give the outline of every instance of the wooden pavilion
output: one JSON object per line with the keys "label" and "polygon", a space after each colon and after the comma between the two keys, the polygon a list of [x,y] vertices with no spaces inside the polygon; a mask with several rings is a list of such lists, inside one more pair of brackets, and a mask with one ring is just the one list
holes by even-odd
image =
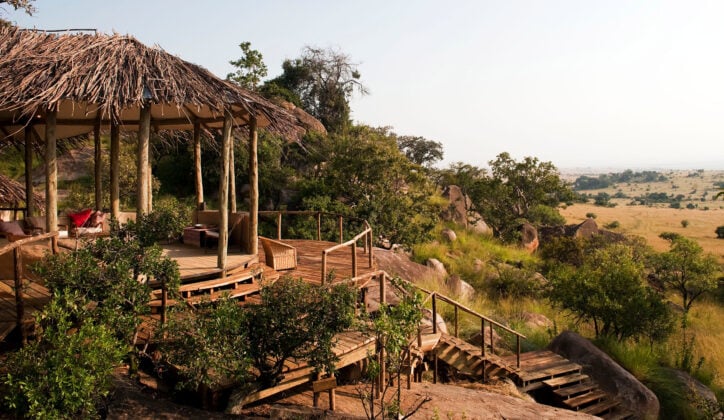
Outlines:
{"label": "wooden pavilion", "polygon": [[[217,266],[223,270],[227,259],[230,163],[234,128],[245,128],[249,135],[250,210],[247,248],[250,254],[257,254],[258,198],[257,132],[260,126],[284,134],[295,135],[295,120],[289,113],[261,97],[216,77],[203,68],[167,53],[158,47],[148,47],[130,36],[95,34],[52,34],[15,28],[0,29],[0,141],[24,142],[26,151],[26,173],[32,165],[32,154],[28,153],[34,142],[42,145],[46,167],[46,225],[49,231],[57,230],[58,207],[56,146],[58,140],[80,136],[93,136],[95,144],[96,207],[101,204],[101,130],[110,132],[111,215],[119,215],[119,156],[121,131],[137,133],[137,215],[151,212],[149,149],[151,131],[193,131],[196,179],[197,202],[202,203],[200,138],[203,132],[221,130],[221,179],[219,189],[219,236]],[[33,195],[31,184],[26,194]]]}

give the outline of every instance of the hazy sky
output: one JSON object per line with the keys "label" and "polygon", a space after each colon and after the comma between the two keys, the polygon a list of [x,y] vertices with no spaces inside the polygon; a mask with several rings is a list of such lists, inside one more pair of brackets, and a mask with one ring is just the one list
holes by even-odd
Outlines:
{"label": "hazy sky", "polygon": [[446,1],[351,1],[335,0],[243,1],[239,0],[173,1],[131,0],[116,1],[36,0],[37,13],[32,18],[12,11],[8,16],[21,26],[47,29],[88,28],[133,35],[146,44],[155,44],[222,77],[233,70],[227,61],[240,57],[239,42],[248,41],[261,52],[273,78],[280,73],[283,59],[297,57],[305,45],[339,48],[354,59],[371,94],[352,101],[353,120],[375,126],[392,126],[397,134],[418,135],[444,143],[445,162],[464,161],[482,166],[504,150],[516,157],[534,156],[562,167],[659,167],[724,169],[724,1]]}

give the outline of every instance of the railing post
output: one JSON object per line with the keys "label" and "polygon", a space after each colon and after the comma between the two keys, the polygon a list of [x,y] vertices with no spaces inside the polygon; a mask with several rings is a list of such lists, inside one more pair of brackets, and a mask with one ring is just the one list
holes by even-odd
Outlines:
{"label": "railing post", "polygon": [[491,322],[489,327],[490,331],[490,340],[491,354],[492,354],[496,353],[494,352],[493,333],[493,325]]}
{"label": "railing post", "polygon": [[161,286],[162,286],[161,295],[161,304],[160,323],[162,326],[165,325],[166,321],[167,311],[167,304],[168,292],[166,286],[166,282],[167,281],[163,280]]}
{"label": "railing post", "polygon": [[14,268],[14,282],[16,306],[16,324],[21,334],[23,345],[27,344],[27,335],[23,325],[24,315],[24,301],[22,295],[23,284],[22,283],[23,274],[22,265],[22,256],[21,247],[18,247],[13,250]]}
{"label": "railing post", "polygon": [[459,326],[458,319],[459,318],[458,311],[458,307],[456,304],[454,307],[454,332],[456,339],[459,335],[459,329],[458,324]]}
{"label": "railing post", "polygon": [[369,268],[373,268],[373,248],[372,244],[373,244],[372,234],[372,230],[370,229],[368,236],[368,264]]}
{"label": "railing post", "polygon": [[432,297],[432,326],[433,334],[437,334],[437,321],[436,323],[437,318],[436,297],[436,293],[433,292]]}
{"label": "railing post", "polygon": [[339,243],[343,243],[344,242],[343,237],[343,216],[339,215],[341,216],[338,216],[338,220],[339,236]]}
{"label": "railing post", "polygon": [[352,278],[357,277],[357,258],[356,249],[357,247],[355,242],[353,242],[351,247],[352,257]]}
{"label": "railing post", "polygon": [[279,212],[277,216],[277,240],[281,240],[282,238],[282,212]]}
{"label": "railing post", "polygon": [[327,255],[326,251],[322,251],[322,260],[321,279],[321,284],[324,285],[326,280],[325,277],[326,279],[327,260],[326,259]]}
{"label": "railing post", "polygon": [[317,212],[316,218],[317,224],[317,240],[320,241],[321,241],[321,212]]}
{"label": "railing post", "polygon": [[380,300],[380,304],[382,304],[386,303],[386,279],[384,274],[380,274],[379,276],[380,288],[379,286],[380,292],[380,297],[379,295]]}
{"label": "railing post", "polygon": [[59,252],[58,243],[58,235],[55,235],[51,237],[51,251],[53,255],[57,254]]}
{"label": "railing post", "polygon": [[520,356],[521,352],[520,341],[520,336],[516,334],[516,344],[517,348],[516,359],[516,367],[519,368],[520,368]]}
{"label": "railing post", "polygon": [[481,317],[481,341],[482,357],[485,358],[486,356],[486,350],[484,341],[485,339],[485,319]]}

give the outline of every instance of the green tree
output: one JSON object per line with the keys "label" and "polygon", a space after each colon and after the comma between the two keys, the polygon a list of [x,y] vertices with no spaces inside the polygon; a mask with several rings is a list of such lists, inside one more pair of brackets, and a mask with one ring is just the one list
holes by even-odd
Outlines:
{"label": "green tree", "polygon": [[568,265],[559,265],[547,274],[551,282],[549,293],[549,299],[560,308],[570,312],[579,321],[592,321],[597,336],[611,336],[621,341],[628,338],[647,337],[653,341],[661,340],[669,335],[673,326],[670,312],[664,300],[645,283],[644,257],[633,247],[622,244],[613,244],[584,256],[582,265],[579,269]]}
{"label": "green tree", "polygon": [[230,64],[237,68],[236,72],[227,74],[227,79],[235,83],[244,88],[251,90],[256,90],[260,82],[267,74],[267,67],[263,61],[263,56],[259,51],[251,48],[251,42],[242,42],[239,46],[242,51],[242,55],[239,59],[230,61]]}
{"label": "green tree", "polygon": [[441,143],[418,136],[399,136],[397,139],[398,147],[410,161],[420,166],[429,167],[443,159],[443,149]]}
{"label": "green tree", "polygon": [[680,235],[672,235],[662,234],[661,236],[670,241],[670,250],[655,256],[653,262],[656,276],[666,287],[679,295],[685,315],[702,295],[717,288],[717,276],[719,272],[719,268],[714,256],[704,254],[702,247],[692,240]]}
{"label": "green tree", "polygon": [[367,94],[367,89],[360,81],[360,75],[357,66],[348,55],[333,49],[324,49],[308,46],[303,49],[301,57],[293,60],[285,60],[282,66],[283,74],[265,83],[261,90],[265,96],[279,96],[298,105],[315,117],[331,132],[342,132],[351,125],[349,101],[354,93]]}
{"label": "green tree", "polygon": [[1,16],[6,13],[5,10],[4,5],[8,5],[12,7],[16,11],[21,9],[25,11],[25,14],[32,15],[36,10],[33,4],[34,0],[0,0],[0,28],[12,25],[12,23]]}

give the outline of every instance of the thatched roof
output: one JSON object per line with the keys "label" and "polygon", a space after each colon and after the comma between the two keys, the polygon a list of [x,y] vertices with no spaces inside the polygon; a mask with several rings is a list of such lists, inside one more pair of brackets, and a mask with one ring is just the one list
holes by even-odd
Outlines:
{"label": "thatched roof", "polygon": [[[19,183],[4,175],[0,174],[0,205],[6,206],[9,205],[13,205],[16,203],[25,203],[26,197],[26,189]],[[38,194],[34,193],[33,197],[35,208],[43,209],[45,205],[44,199]]]}
{"label": "thatched roof", "polygon": [[218,78],[202,67],[185,61],[164,51],[158,47],[148,47],[131,36],[97,34],[50,34],[13,28],[0,29],[0,134],[17,138],[23,135],[21,128],[31,121],[38,136],[44,137],[44,114],[46,110],[57,110],[57,138],[64,138],[88,133],[99,119],[104,127],[112,120],[120,124],[122,130],[133,131],[138,129],[139,108],[145,103],[151,103],[152,126],[158,130],[188,130],[196,120],[206,129],[215,129],[223,126],[223,109],[231,109],[238,127],[246,125],[252,115],[256,115],[259,125],[287,135],[295,134],[295,119],[288,112],[259,96]]}

